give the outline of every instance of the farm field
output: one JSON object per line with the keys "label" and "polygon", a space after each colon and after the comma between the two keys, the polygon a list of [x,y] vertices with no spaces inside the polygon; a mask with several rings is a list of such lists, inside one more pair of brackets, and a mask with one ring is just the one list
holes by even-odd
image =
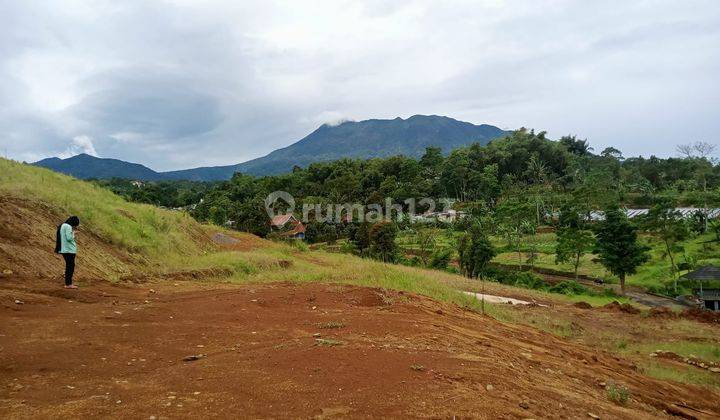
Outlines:
{"label": "farm field", "polygon": [[[526,261],[534,249],[537,259],[532,263],[536,267],[566,272],[571,278],[574,268],[570,263],[555,263],[556,237],[554,233],[539,233],[527,238],[520,249],[521,255],[508,249],[507,241],[500,237],[491,236],[492,243],[499,251],[493,262],[517,267],[521,265],[527,269],[531,265]],[[640,266],[636,274],[628,276],[628,284],[659,292],[672,289],[672,276],[670,264],[661,241],[649,235],[640,235],[640,242],[650,247],[651,260]],[[680,262],[685,262],[685,256],[689,257],[696,266],[720,263],[720,243],[714,241],[715,235],[708,233],[684,241],[680,244],[684,249],[684,253],[680,257]],[[581,257],[578,274],[600,279],[607,283],[617,283],[617,279],[612,276],[602,265],[595,261],[596,256],[589,253]],[[462,233],[441,229],[428,229],[436,236],[436,248],[452,248],[457,246],[457,240]],[[398,246],[413,251],[418,251],[417,232],[413,230],[403,230],[398,236]],[[681,291],[688,292],[697,285],[681,282]],[[680,271],[681,275],[687,271]]]}

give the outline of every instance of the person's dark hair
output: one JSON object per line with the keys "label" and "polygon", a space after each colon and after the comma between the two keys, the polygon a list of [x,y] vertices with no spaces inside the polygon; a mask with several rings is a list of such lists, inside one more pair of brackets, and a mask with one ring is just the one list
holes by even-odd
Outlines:
{"label": "person's dark hair", "polygon": [[[55,253],[59,253],[61,249],[61,245],[60,230],[62,224],[57,227],[56,234],[56,236]],[[76,216],[71,216],[63,223],[66,223],[73,227],[75,227],[79,226],[80,222],[79,218]]]}

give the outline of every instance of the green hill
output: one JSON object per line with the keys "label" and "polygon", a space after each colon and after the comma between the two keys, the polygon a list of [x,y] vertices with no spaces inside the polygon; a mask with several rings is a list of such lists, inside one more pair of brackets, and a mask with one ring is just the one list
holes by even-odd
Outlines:
{"label": "green hill", "polygon": [[0,267],[27,275],[51,275],[59,272],[53,253],[55,227],[72,214],[80,216],[82,222],[78,239],[87,264],[81,265],[79,274],[88,277],[105,277],[114,278],[148,270],[160,270],[177,257],[197,255],[212,248],[206,229],[184,213],[165,211],[149,205],[129,203],[109,191],[89,183],[45,169],[0,159],[0,191],[3,197],[0,201],[0,210],[5,227],[0,245]]}

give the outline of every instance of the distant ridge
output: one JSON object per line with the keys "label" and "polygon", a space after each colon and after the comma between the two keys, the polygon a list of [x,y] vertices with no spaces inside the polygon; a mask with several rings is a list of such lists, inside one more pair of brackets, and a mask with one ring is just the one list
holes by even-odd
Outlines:
{"label": "distant ridge", "polygon": [[420,157],[429,146],[439,147],[446,153],[455,148],[475,143],[486,144],[495,139],[505,136],[510,133],[492,125],[477,125],[442,116],[415,115],[407,119],[397,118],[389,120],[375,119],[356,122],[347,121],[337,125],[324,124],[304,138],[289,146],[276,150],[265,156],[235,165],[197,168],[166,172],[158,172],[139,164],[130,163],[119,160],[98,158],[87,155],[79,155],[67,159],[51,158],[42,160],[34,164],[82,178],[104,178],[117,177],[144,180],[180,179],[204,181],[227,180],[236,172],[258,175],[271,175],[290,172],[294,166],[305,167],[312,163],[347,158],[362,158],[385,157],[402,154],[411,157]]}
{"label": "distant ridge", "polygon": [[44,159],[34,163],[34,165],[40,166],[73,176],[77,178],[84,179],[92,178],[105,179],[114,177],[150,181],[160,180],[164,178],[163,175],[143,165],[124,161],[116,159],[102,158],[95,157],[87,154],[80,154],[69,158],[61,159],[56,157]]}

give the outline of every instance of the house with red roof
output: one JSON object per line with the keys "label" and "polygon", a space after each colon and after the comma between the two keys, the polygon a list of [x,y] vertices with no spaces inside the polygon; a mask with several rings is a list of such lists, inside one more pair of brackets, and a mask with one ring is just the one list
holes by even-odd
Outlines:
{"label": "house with red roof", "polygon": [[274,216],[271,220],[271,229],[277,231],[284,237],[304,240],[306,228],[302,222],[296,218],[293,214],[289,213],[289,214]]}

